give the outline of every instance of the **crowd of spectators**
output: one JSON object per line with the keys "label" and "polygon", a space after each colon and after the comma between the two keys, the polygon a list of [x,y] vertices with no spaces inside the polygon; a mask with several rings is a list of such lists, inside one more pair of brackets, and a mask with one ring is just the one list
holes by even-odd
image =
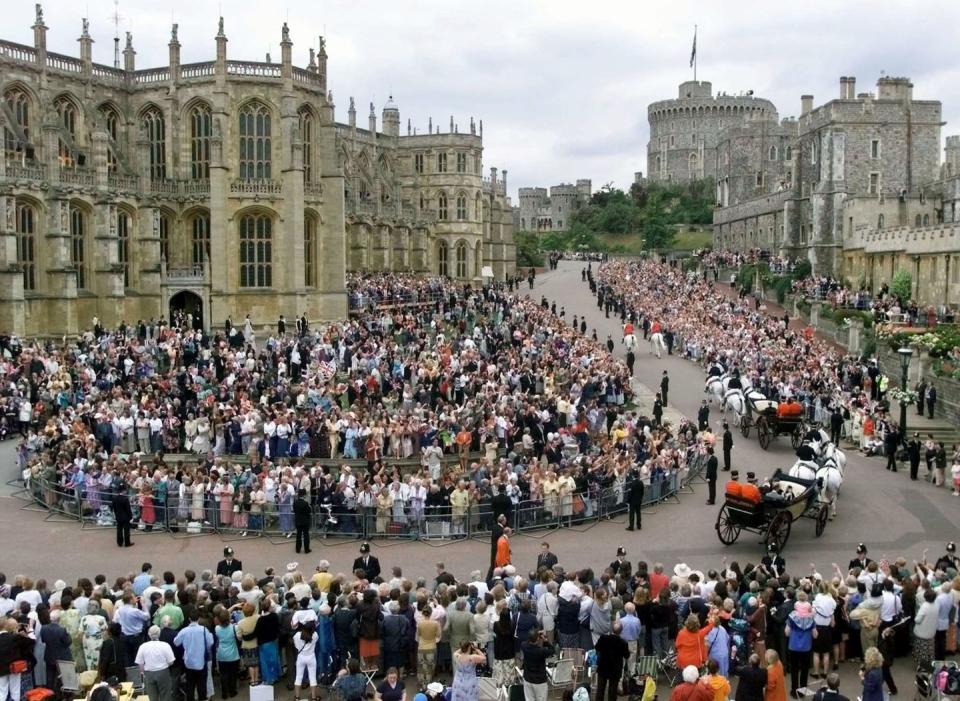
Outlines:
{"label": "crowd of spectators", "polygon": [[577,684],[593,685],[600,700],[611,683],[615,691],[647,655],[663,663],[655,672],[641,664],[654,681],[678,684],[671,698],[700,692],[683,685],[701,685],[728,698],[735,676],[740,678],[735,698],[746,701],[775,698],[800,697],[824,685],[836,687],[839,666],[861,664],[865,698],[885,685],[892,694],[899,689],[891,667],[896,657],[909,656],[922,671],[956,651],[957,606],[960,601],[960,565],[952,542],[936,560],[871,559],[863,543],[845,568],[833,563],[828,573],[788,566],[783,556],[771,550],[757,563],[725,562],[703,572],[681,564],[632,562],[623,548],[602,572],[580,566],[545,545],[536,563],[509,563],[488,572],[452,573],[440,562],[433,573],[407,574],[397,565],[387,574],[365,546],[350,573],[334,573],[324,559],[311,574],[293,562],[282,573],[268,567],[260,576],[245,568],[229,547],[216,569],[175,574],[144,563],[139,572],[109,578],[102,573],[80,578],[74,584],[0,575],[0,680],[16,701],[32,686],[60,687],[60,661],[73,663],[88,687],[98,679],[129,678],[139,666],[151,701],[169,701],[180,688],[188,700],[237,696],[241,684],[285,684],[299,696],[301,684],[315,697],[319,687],[331,687],[345,701],[361,701],[372,686],[380,699],[402,699],[407,676],[416,689],[436,691],[452,683],[453,698],[478,699],[477,676],[490,676],[500,689],[522,682],[528,701],[546,698],[546,663],[559,657],[573,658]]}

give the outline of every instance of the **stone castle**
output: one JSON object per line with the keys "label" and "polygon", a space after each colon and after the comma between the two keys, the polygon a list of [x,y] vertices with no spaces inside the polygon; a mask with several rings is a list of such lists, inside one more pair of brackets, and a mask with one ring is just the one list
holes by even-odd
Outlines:
{"label": "stone castle", "polygon": [[176,24],[169,40],[169,65],[139,70],[130,33],[118,67],[92,62],[93,39],[84,19],[78,58],[47,51],[47,27],[38,4],[32,46],[0,40],[0,129],[4,140],[0,160],[0,332],[28,335],[75,333],[97,316],[106,326],[168,315],[183,308],[209,326],[231,315],[238,319],[249,313],[257,325],[271,324],[280,315],[305,314],[312,321],[346,316],[345,271],[386,270],[431,273],[472,281],[491,276],[501,279],[515,269],[511,203],[506,195],[506,171],[482,175],[482,121],[461,132],[452,117],[447,133],[430,123],[427,134],[416,134],[409,122],[402,136],[400,111],[391,98],[377,119],[372,103],[366,129],[358,126],[352,97],[346,123],[336,121],[333,95],[327,90],[327,57],[323,37],[304,68],[293,66],[293,42],[283,25],[280,63],[230,60],[222,18],[215,37],[215,60],[182,65]]}
{"label": "stone castle", "polygon": [[515,230],[543,232],[556,231],[564,231],[570,227],[572,215],[579,209],[589,203],[592,193],[592,183],[590,179],[578,179],[575,184],[561,184],[549,187],[549,191],[543,187],[523,187],[518,190],[519,206],[515,206],[513,216]]}
{"label": "stone castle", "polygon": [[[923,304],[957,306],[960,296],[960,136],[947,136],[944,163],[940,161],[942,117],[940,101],[915,98],[910,78],[882,76],[877,82],[875,92],[857,92],[855,77],[844,76],[839,79],[839,96],[817,107],[811,94],[800,96],[800,118],[779,120],[774,109],[746,111],[733,123],[726,122],[717,134],[713,165],[701,173],[716,180],[714,239],[716,247],[734,250],[764,249],[776,254],[809,259],[815,274],[829,275],[876,290],[902,268],[913,275],[915,299]],[[683,178],[679,160],[672,161],[673,180]],[[689,122],[679,128],[693,129]]]}

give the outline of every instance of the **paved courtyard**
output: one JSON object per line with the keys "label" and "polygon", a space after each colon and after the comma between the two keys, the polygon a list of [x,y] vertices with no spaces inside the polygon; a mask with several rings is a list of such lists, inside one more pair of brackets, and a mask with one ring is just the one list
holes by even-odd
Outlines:
{"label": "paved courtyard", "polygon": [[[837,519],[829,524],[822,538],[814,538],[814,522],[805,520],[795,524],[785,555],[793,571],[804,570],[810,562],[826,573],[833,562],[849,561],[858,542],[866,540],[874,557],[905,555],[916,559],[924,548],[938,555],[946,541],[956,539],[960,501],[944,490],[934,490],[927,482],[910,483],[905,473],[886,473],[879,458],[868,459],[848,450],[848,467]],[[0,502],[0,525],[5,533],[14,534],[17,547],[4,549],[3,570],[9,576],[17,571],[54,579],[104,572],[109,575],[137,570],[141,561],[150,560],[160,569],[213,568],[227,540],[215,536],[176,538],[160,533],[135,535],[135,548],[117,550],[112,529],[80,528],[77,523],[45,520],[45,513],[22,509],[23,502],[11,496],[12,488],[4,487]],[[674,563],[682,560],[699,569],[719,565],[721,558],[753,563],[762,555],[757,537],[745,532],[734,546],[723,547],[713,528],[719,506],[705,506],[705,485],[698,485],[675,504],[664,504],[645,513],[643,531],[627,534],[623,517],[589,527],[515,536],[513,544],[515,559],[521,570],[533,568],[541,539],[548,539],[564,565],[603,567],[613,559],[617,545],[626,545],[631,559]],[[445,544],[403,541],[374,542],[383,566],[401,565],[406,576],[432,575],[434,563],[441,560],[460,578],[487,564],[490,543],[485,539]],[[334,571],[347,571],[356,553],[356,541],[315,541],[311,556],[295,555],[291,541],[272,542],[262,538],[233,539],[229,540],[248,570],[260,571],[268,565],[282,567],[293,559],[310,570],[320,558],[329,559]],[[533,291],[566,308],[567,316],[587,314],[588,333],[595,327],[600,338],[620,335],[619,318],[606,319],[598,309],[586,283],[581,282],[581,263],[563,261],[558,270],[540,275]],[[639,381],[656,387],[665,368],[671,377],[670,406],[694,417],[702,396],[704,373],[692,363],[671,355],[657,360],[641,345],[636,370]],[[753,437],[744,440],[737,432],[733,454],[735,469],[766,475],[794,461],[788,438],[775,439],[766,453]],[[12,440],[0,445],[6,480],[14,477]],[[719,429],[720,417],[714,409],[710,419]]]}

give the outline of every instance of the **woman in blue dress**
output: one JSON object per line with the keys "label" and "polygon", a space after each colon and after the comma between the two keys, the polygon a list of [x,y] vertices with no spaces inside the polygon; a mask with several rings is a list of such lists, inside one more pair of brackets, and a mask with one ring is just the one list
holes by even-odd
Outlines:
{"label": "woman in blue dress", "polygon": [[486,663],[486,654],[477,648],[473,641],[469,640],[462,643],[459,649],[453,654],[454,668],[454,677],[451,692],[450,701],[476,701],[479,697],[479,692],[476,671],[476,665]]}
{"label": "woman in blue dress", "polygon": [[349,459],[357,459],[358,455],[357,450],[356,443],[359,433],[358,427],[353,422],[346,430],[344,448],[344,458]]}
{"label": "woman in blue dress", "polygon": [[295,531],[292,505],[294,498],[294,491],[293,487],[285,477],[281,483],[278,499],[279,527],[281,532],[285,537],[289,537]]}

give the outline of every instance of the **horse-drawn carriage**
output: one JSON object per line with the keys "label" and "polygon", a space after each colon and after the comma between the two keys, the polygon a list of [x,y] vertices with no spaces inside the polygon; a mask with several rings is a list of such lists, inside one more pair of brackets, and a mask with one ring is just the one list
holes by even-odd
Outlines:
{"label": "horse-drawn carriage", "polygon": [[815,536],[822,535],[829,517],[829,505],[819,499],[820,485],[818,481],[785,475],[778,469],[770,479],[770,490],[763,494],[759,501],[751,501],[728,493],[718,514],[715,526],[720,541],[726,545],[734,544],[743,530],[763,536],[763,544],[775,546],[778,552],[785,546],[791,532],[793,522],[801,518],[808,518],[816,521]]}
{"label": "horse-drawn carriage", "polygon": [[754,420],[752,411],[745,411],[740,418],[740,431],[745,438],[749,437],[751,427],[755,428],[760,445],[764,450],[768,449],[772,439],[782,435],[790,435],[791,445],[795,450],[800,447],[806,431],[806,426],[802,414],[795,416],[782,416],[778,415],[775,402],[772,402],[773,406],[757,414]]}

